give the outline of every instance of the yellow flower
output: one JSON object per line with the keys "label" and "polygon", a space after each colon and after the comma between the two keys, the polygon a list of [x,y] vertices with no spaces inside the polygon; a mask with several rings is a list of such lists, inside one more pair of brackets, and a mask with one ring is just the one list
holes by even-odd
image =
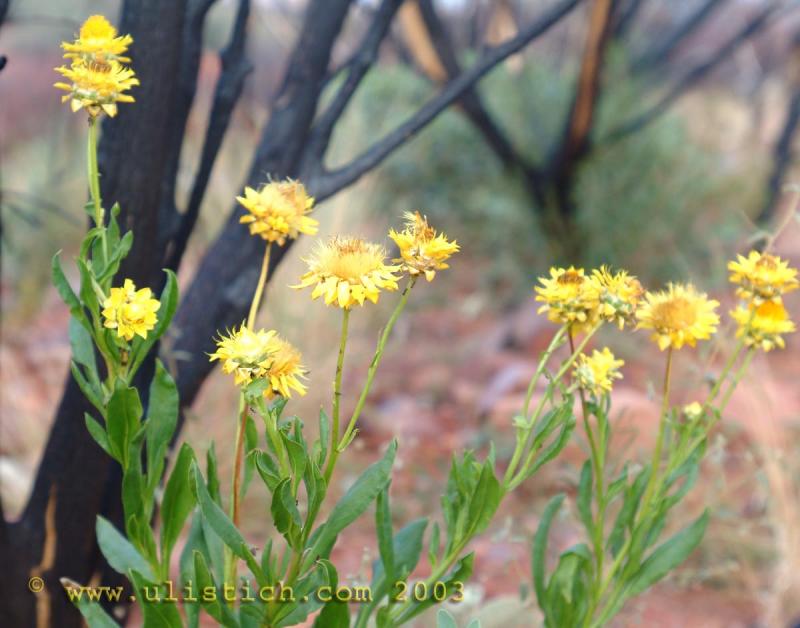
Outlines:
{"label": "yellow flower", "polygon": [[62,66],[55,69],[70,82],[56,82],[54,86],[70,93],[62,97],[62,102],[70,101],[71,110],[77,111],[83,107],[93,117],[98,117],[103,111],[113,118],[117,112],[117,102],[134,102],[133,97],[124,92],[139,84],[133,70],[125,66],[122,62],[130,62],[129,58],[123,56],[133,39],[128,35],[117,37],[117,30],[102,16],[95,15],[88,18],[81,29],[79,38],[73,43],[63,42],[62,47],[66,51],[64,57],[71,60],[70,67]]}
{"label": "yellow flower", "polygon": [[780,298],[762,302],[758,305],[752,304],[747,308],[740,306],[730,314],[738,324],[737,338],[744,337],[746,345],[758,347],[767,352],[776,347],[785,348],[785,343],[782,334],[792,333],[796,329]]}
{"label": "yellow flower", "polygon": [[719,317],[714,311],[719,304],[716,300],[708,299],[705,294],[697,292],[692,284],[669,284],[667,290],[658,292],[646,292],[645,303],[636,311],[636,316],[639,321],[638,328],[653,329],[652,337],[662,351],[668,347],[679,349],[685,344],[694,347],[697,341],[708,339],[715,332],[719,322]]}
{"label": "yellow flower", "polygon": [[595,298],[598,304],[597,312],[600,317],[609,322],[614,322],[618,325],[619,329],[623,329],[625,324],[633,321],[638,303],[644,291],[639,281],[633,276],[622,270],[612,275],[607,266],[601,266],[600,269],[593,270],[590,279],[590,289],[596,292],[596,297],[591,299],[593,303]]}
{"label": "yellow flower", "polygon": [[537,294],[536,300],[545,303],[539,308],[538,313],[546,312],[550,321],[562,324],[568,324],[577,330],[588,326],[594,322],[597,317],[599,304],[597,291],[593,289],[590,280],[584,273],[584,268],[577,269],[572,266],[568,269],[556,268],[550,268],[550,278],[539,277],[542,286],[534,288]]}
{"label": "yellow flower", "polygon": [[62,97],[62,102],[69,100],[73,112],[84,107],[91,116],[97,117],[102,111],[113,117],[117,114],[117,102],[134,102],[133,96],[123,93],[139,83],[133,70],[122,65],[118,61],[102,62],[97,61],[86,64],[78,62],[69,67],[55,68],[71,83],[57,82],[54,86],[70,93]]}
{"label": "yellow flower", "polygon": [[133,41],[131,35],[117,36],[117,29],[102,15],[92,15],[85,21],[80,30],[79,36],[73,43],[63,42],[61,46],[66,51],[64,57],[88,62],[95,61],[107,62],[113,60],[124,62],[130,62],[129,58],[122,56]]}
{"label": "yellow flower", "polygon": [[404,212],[404,218],[406,222],[405,229],[400,232],[390,229],[389,236],[399,247],[401,258],[394,260],[401,263],[401,267],[412,276],[423,274],[429,282],[433,279],[437,270],[445,269],[449,267],[445,261],[460,249],[456,241],[449,241],[445,234],[439,234],[428,224],[427,219],[418,212]]}
{"label": "yellow flower", "polygon": [[624,365],[624,361],[616,359],[611,351],[606,346],[602,351],[594,350],[590,358],[583,353],[578,356],[574,369],[575,380],[580,388],[596,396],[612,392],[613,380],[622,378],[619,368]]}
{"label": "yellow flower", "polygon": [[281,182],[270,182],[257,191],[250,187],[246,187],[244,197],[238,196],[237,201],[250,213],[240,218],[240,223],[249,225],[251,235],[257,235],[270,242],[276,242],[282,246],[287,238],[294,239],[301,233],[312,235],[317,233],[318,221],[307,216],[314,204],[314,199],[308,195],[304,186],[297,181],[288,180]]}
{"label": "yellow flower", "polygon": [[363,305],[366,299],[377,304],[379,294],[382,289],[393,291],[398,289],[398,277],[393,274],[399,267],[385,264],[385,251],[382,246],[353,237],[336,237],[325,243],[319,243],[312,257],[305,260],[309,269],[300,279],[300,283],[292,288],[301,289],[315,284],[312,294],[313,300],[323,295],[326,305],[334,304],[343,309],[350,309],[354,304]]}
{"label": "yellow flower", "polygon": [[153,329],[157,321],[156,313],[160,307],[160,302],[153,298],[150,288],[144,288],[137,290],[132,280],[126,278],[121,288],[111,288],[109,296],[104,300],[102,314],[105,318],[104,327],[112,329],[116,329],[118,336],[128,341],[132,340],[135,334],[146,339],[147,332]]}
{"label": "yellow flower", "polygon": [[683,413],[688,419],[693,420],[700,418],[703,413],[704,407],[698,401],[694,401],[690,403],[683,406]]}
{"label": "yellow flower", "polygon": [[746,258],[741,255],[737,255],[737,260],[728,262],[728,270],[731,271],[730,281],[740,286],[736,291],[737,295],[746,300],[753,300],[757,305],[763,301],[778,299],[782,294],[798,288],[797,270],[788,266],[788,262],[768,253],[763,254],[757,251],[750,251]]}
{"label": "yellow flower", "polygon": [[273,330],[263,330],[253,331],[243,324],[240,328],[217,340],[217,351],[209,356],[211,361],[221,360],[223,372],[234,375],[234,381],[237,386],[245,386],[256,380],[264,380],[268,384],[263,393],[265,397],[270,398],[279,395],[285,398],[291,398],[293,390],[301,396],[306,394],[306,387],[301,380],[307,374],[301,363],[301,354],[295,347],[281,337]]}

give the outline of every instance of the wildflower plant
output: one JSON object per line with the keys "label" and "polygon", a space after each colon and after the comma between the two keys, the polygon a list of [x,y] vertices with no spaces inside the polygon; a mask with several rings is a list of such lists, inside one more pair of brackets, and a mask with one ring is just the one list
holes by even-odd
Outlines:
{"label": "wildflower plant", "polygon": [[[160,337],[167,332],[179,298],[175,278],[169,270],[160,296],[118,272],[133,243],[131,233],[121,233],[116,205],[107,213],[100,197],[96,147],[97,118],[116,115],[116,103],[132,101],[124,92],[136,83],[126,52],[131,41],[98,15],[86,21],[77,40],[63,45],[72,67],[58,70],[73,83],[60,83],[75,110],[85,109],[89,117],[87,172],[92,197],[86,208],[93,221],[76,258],[81,287],[73,291],[55,255],[52,279],[71,311],[72,374],[96,412],[85,421],[92,438],[122,467],[123,531],[99,516],[96,528],[98,544],[109,565],[130,580],[145,627],[198,626],[202,614],[227,627],[276,627],[303,624],[313,615],[316,627],[399,627],[444,600],[460,601],[475,564],[470,542],[488,528],[503,499],[560,454],[576,430],[576,400],[592,453],[581,470],[577,502],[588,541],[563,552],[553,573],[547,577],[545,561],[548,532],[564,496],[556,496],[546,508],[533,545],[533,582],[547,626],[600,626],[624,605],[680,563],[701,540],[708,514],[659,545],[668,514],[693,485],[708,437],[755,352],[784,346],[783,336],[795,330],[780,299],[797,285],[796,271],[766,252],[731,263],[732,277],[744,302],[731,314],[738,325],[738,344],[706,400],[678,410],[669,399],[673,352],[711,338],[719,323],[717,303],[690,285],[672,284],[663,292],[646,292],[636,278],[624,271],[553,268],[534,291],[541,311],[558,326],[529,383],[522,408],[513,420],[514,450],[506,464],[491,446],[483,459],[471,450],[453,457],[436,522],[421,518],[394,531],[389,489],[398,442],[393,441],[334,504],[329,493],[339,461],[358,436],[361,417],[389,339],[420,277],[435,282],[461,248],[418,212],[406,214],[403,228],[388,232],[400,255],[391,260],[384,246],[352,235],[321,239],[305,261],[307,268],[293,288],[340,311],[340,333],[330,408],[320,409],[317,434],[309,435],[304,420],[283,414],[289,403],[313,385],[299,349],[276,330],[257,326],[273,247],[318,231],[313,197],[299,180],[271,181],[236,198],[244,210],[240,221],[265,247],[247,319],[231,330],[220,331],[209,360],[219,363],[239,395],[230,423],[233,466],[230,489],[221,488],[214,445],[206,454],[204,468],[188,442],[167,464],[179,414],[178,392],[170,373],[157,359],[146,397],[133,380]],[[589,342],[603,325],[647,329],[666,356],[661,419],[651,462],[639,472],[613,469],[609,457],[611,393],[625,366],[607,347],[588,353]],[[343,584],[331,556],[341,532],[373,508],[378,549],[367,598],[354,608],[339,598],[319,595]],[[394,302],[350,414],[342,402],[350,319],[381,299]],[[269,496],[264,547],[253,547],[241,530],[241,504],[253,480],[261,481]],[[88,597],[70,596],[92,628],[116,626],[114,619]],[[172,556],[181,535],[184,539],[176,587],[171,579]],[[428,576],[412,585],[407,582],[425,556]],[[450,615],[441,610],[436,623],[451,625]],[[180,606],[172,595],[179,589],[184,593]],[[545,389],[535,401],[534,394],[542,381]],[[63,578],[67,591],[79,585]]]}

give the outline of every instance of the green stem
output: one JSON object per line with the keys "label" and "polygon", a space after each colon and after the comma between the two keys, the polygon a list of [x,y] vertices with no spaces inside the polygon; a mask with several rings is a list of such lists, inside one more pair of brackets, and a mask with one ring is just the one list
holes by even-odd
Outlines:
{"label": "green stem", "polygon": [[342,437],[337,444],[337,450],[343,450],[348,444],[364,406],[387,342],[395,324],[406,305],[411,291],[417,279],[412,276],[402,293],[399,301],[382,332],[367,374],[365,383],[347,427]]}
{"label": "green stem", "polygon": [[[230,515],[234,526],[238,528],[239,522],[240,490],[240,481],[241,469],[243,461],[246,424],[249,414],[249,408],[242,393],[239,399],[239,419],[236,433],[234,451],[234,462],[230,502]],[[235,585],[237,560],[226,546],[225,559],[225,583]]]}
{"label": "green stem", "polygon": [[100,233],[104,267],[108,259],[108,248],[104,223],[104,212],[102,206],[100,194],[99,175],[97,156],[97,130],[98,122],[96,117],[92,116],[89,121],[89,128],[87,148],[87,157],[88,175],[91,195],[94,208],[94,216],[95,226],[102,229]]}
{"label": "green stem", "polygon": [[347,340],[350,309],[348,308],[343,309],[340,342],[334,384],[332,419],[332,426],[330,438],[330,455],[325,469],[324,476],[326,487],[329,483],[339,454],[338,447],[340,420],[341,384],[345,351]]}
{"label": "green stem", "polygon": [[[599,324],[592,327],[549,383],[544,394],[539,402],[529,423],[529,430],[525,439],[522,451],[530,450],[525,461],[516,476],[510,481],[504,481],[504,488],[507,492],[511,490],[524,480],[528,469],[532,463],[536,453],[536,449],[530,448],[532,443],[535,425],[543,409],[545,404],[552,396],[556,385],[566,373],[572,365],[596,331],[600,328]],[[507,470],[506,476],[511,477],[513,471],[510,475]]]}
{"label": "green stem", "polygon": [[661,413],[659,429],[652,461],[651,471],[647,486],[641,502],[644,512],[648,507],[650,499],[659,479],[659,475],[663,444],[669,410],[669,397],[671,377],[671,371],[673,352],[671,345],[668,349],[663,388],[663,393]]}
{"label": "green stem", "polygon": [[251,305],[247,321],[247,326],[253,331],[255,321],[260,304],[269,269],[272,244],[270,241],[266,247],[262,263],[261,270],[258,282]]}
{"label": "green stem", "polygon": [[755,347],[751,347],[747,353],[742,364],[734,376],[734,378],[722,399],[719,406],[719,414],[721,415],[724,410],[727,406],[733,393],[737,387],[745,373],[748,369],[757,349]]}
{"label": "green stem", "polygon": [[566,330],[566,326],[562,326],[553,337],[548,347],[540,357],[540,360],[536,371],[529,383],[523,405],[522,416],[528,424],[524,428],[520,427],[517,430],[516,446],[504,477],[504,486],[509,483],[522,455],[527,438],[532,428],[528,419],[530,404],[535,387],[546,367],[546,365],[554,351],[560,343]]}

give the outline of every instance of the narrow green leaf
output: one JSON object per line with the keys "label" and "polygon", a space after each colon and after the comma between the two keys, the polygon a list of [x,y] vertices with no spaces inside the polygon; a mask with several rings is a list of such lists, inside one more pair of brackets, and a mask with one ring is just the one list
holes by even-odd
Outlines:
{"label": "narrow green leaf", "polygon": [[128,575],[129,570],[134,569],[138,571],[150,580],[154,579],[153,572],[146,560],[126,538],[108,521],[99,515],[96,522],[96,536],[101,551],[111,567],[120,574]]}
{"label": "narrow green leaf", "polygon": [[[199,598],[200,603],[209,615],[221,625],[231,628],[238,628],[238,623],[235,616],[223,599],[222,594],[210,571],[202,553],[195,551],[193,554],[196,592],[195,596]],[[215,595],[204,596],[203,592],[209,592],[213,589]]]}
{"label": "narrow green leaf", "polygon": [[87,429],[94,440],[109,456],[113,457],[110,444],[105,429],[92,417],[86,412],[84,416]]}
{"label": "narrow green leaf", "polygon": [[635,596],[643,592],[684,561],[694,550],[703,538],[708,523],[709,515],[707,510],[687,527],[676,534],[654,550],[642,564],[630,581],[630,594]]}
{"label": "narrow green leaf", "polygon": [[591,536],[594,529],[594,525],[592,513],[592,496],[593,476],[591,463],[588,459],[584,464],[581,471],[578,489],[577,504],[579,515],[587,532]]}
{"label": "narrow green leaf", "polygon": [[549,533],[552,522],[564,499],[564,494],[560,494],[553,497],[548,503],[543,513],[542,518],[535,534],[532,549],[532,571],[534,586],[540,607],[546,612],[546,588],[545,584],[546,552]]}
{"label": "narrow green leaf", "polygon": [[210,526],[226,546],[228,546],[235,555],[243,559],[261,586],[265,585],[263,574],[258,563],[249,548],[245,540],[224,512],[214,501],[209,494],[208,490],[196,463],[192,463],[191,469],[194,479],[193,485],[198,504],[206,520]]}
{"label": "narrow green leaf", "polygon": [[313,562],[318,555],[326,557],[323,549],[333,544],[339,533],[361,515],[384,488],[390,480],[391,468],[397,451],[397,441],[392,441],[383,458],[369,467],[356,481],[334,507],[330,515],[317,535],[308,555]]}
{"label": "narrow green leaf", "polygon": [[149,388],[148,415],[146,426],[147,460],[147,471],[151,486],[156,486],[160,480],[163,472],[165,455],[176,428],[179,409],[179,401],[177,388],[173,379],[161,361],[157,359],[154,375]]}
{"label": "narrow green leaf", "polygon": [[194,494],[191,487],[190,474],[191,465],[195,462],[194,452],[188,444],[184,443],[180,450],[173,469],[166,484],[161,509],[162,522],[160,539],[162,571],[166,574],[169,569],[171,553],[187,518],[195,505]]}
{"label": "narrow green leaf", "polygon": [[[165,600],[167,594],[166,587],[162,585],[157,585],[136,570],[130,570],[130,576],[139,600],[141,600],[140,606],[143,616],[143,626],[147,628],[183,628],[183,622],[176,603]],[[157,590],[159,601],[148,601],[148,596],[144,594],[147,587],[151,599],[155,597],[153,593]]]}
{"label": "narrow green leaf", "polygon": [[111,447],[124,469],[128,467],[130,455],[129,447],[136,431],[137,431],[142,413],[142,408],[137,389],[128,387],[125,383],[118,379],[108,404],[107,431]]}
{"label": "narrow green leaf", "polygon": [[388,490],[390,485],[388,483],[385,488],[378,494],[376,501],[376,529],[378,540],[379,553],[386,577],[391,582],[395,577],[393,535],[391,515]]}
{"label": "narrow green leaf", "polygon": [[73,605],[77,608],[88,624],[89,628],[119,628],[119,625],[106,613],[101,604],[90,600],[83,589],[79,589],[80,585],[66,578],[61,578],[60,581],[65,591]]}

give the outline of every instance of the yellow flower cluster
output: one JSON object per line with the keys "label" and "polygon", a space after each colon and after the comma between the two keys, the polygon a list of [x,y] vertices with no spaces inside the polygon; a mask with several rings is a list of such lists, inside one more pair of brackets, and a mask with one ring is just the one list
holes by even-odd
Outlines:
{"label": "yellow flower cluster", "polygon": [[249,224],[250,234],[259,236],[269,242],[275,242],[279,245],[284,245],[287,239],[296,239],[300,233],[311,235],[317,234],[318,221],[308,216],[314,204],[314,198],[309,196],[304,186],[298,182],[290,179],[282,182],[271,182],[263,186],[257,191],[250,187],[245,187],[244,196],[240,196],[236,199],[249,213],[240,218],[240,223]]}
{"label": "yellow flower cluster", "polygon": [[111,288],[109,296],[104,300],[102,314],[105,319],[104,326],[110,329],[115,329],[119,337],[129,342],[137,335],[144,339],[149,331],[153,329],[157,321],[157,312],[160,307],[160,302],[153,298],[150,288],[137,289],[132,279],[124,279],[123,287]]}
{"label": "yellow flower cluster", "polygon": [[798,288],[798,271],[788,266],[788,262],[772,254],[750,251],[747,257],[739,255],[736,260],[729,263],[730,281],[737,286],[736,294],[744,301],[730,315],[738,324],[737,337],[744,339],[745,345],[760,348],[766,352],[776,348],[785,348],[785,342],[782,336],[795,331],[795,326],[790,318],[782,300],[783,295]]}
{"label": "yellow flower cluster", "polygon": [[536,287],[536,300],[544,304],[539,308],[539,313],[546,312],[552,322],[568,325],[574,331],[579,331],[603,321],[614,322],[622,329],[626,323],[632,322],[636,308],[643,292],[641,285],[636,278],[623,271],[612,274],[607,267],[603,266],[589,275],[581,268],[550,268],[550,278],[540,278],[541,286]]}
{"label": "yellow flower cluster", "polygon": [[395,242],[399,249],[401,257],[395,260],[401,264],[402,269],[413,276],[424,274],[429,283],[435,277],[436,271],[448,268],[447,260],[460,249],[456,241],[449,241],[445,235],[437,232],[429,224],[426,217],[422,216],[419,212],[405,212],[404,217],[406,222],[405,227],[402,231],[398,232],[393,229],[389,230],[389,237]]}
{"label": "yellow flower cluster", "polygon": [[611,392],[614,379],[622,379],[622,374],[618,371],[624,364],[624,360],[616,359],[614,355],[606,346],[602,351],[594,350],[590,358],[582,353],[577,358],[574,369],[575,380],[580,388],[598,397],[605,393]]}
{"label": "yellow flower cluster", "polygon": [[221,360],[223,372],[234,375],[234,383],[238,386],[245,386],[256,380],[264,380],[269,384],[262,394],[269,399],[277,395],[290,399],[293,391],[302,396],[307,392],[302,380],[307,373],[302,365],[300,352],[288,342],[280,337],[274,330],[262,330],[254,331],[243,324],[238,330],[234,330],[217,340],[217,349],[210,357],[211,361]]}
{"label": "yellow flower cluster", "polygon": [[117,102],[134,102],[134,98],[125,92],[140,83],[132,69],[123,64],[131,62],[124,54],[133,40],[129,35],[117,36],[117,30],[103,16],[93,15],[87,19],[80,29],[79,37],[73,42],[63,42],[62,47],[65,51],[64,57],[72,62],[69,67],[62,66],[55,69],[70,82],[57,82],[54,86],[69,93],[62,97],[62,102],[70,101],[71,110],[77,111],[83,107],[93,119],[104,112],[113,118],[117,112]]}

